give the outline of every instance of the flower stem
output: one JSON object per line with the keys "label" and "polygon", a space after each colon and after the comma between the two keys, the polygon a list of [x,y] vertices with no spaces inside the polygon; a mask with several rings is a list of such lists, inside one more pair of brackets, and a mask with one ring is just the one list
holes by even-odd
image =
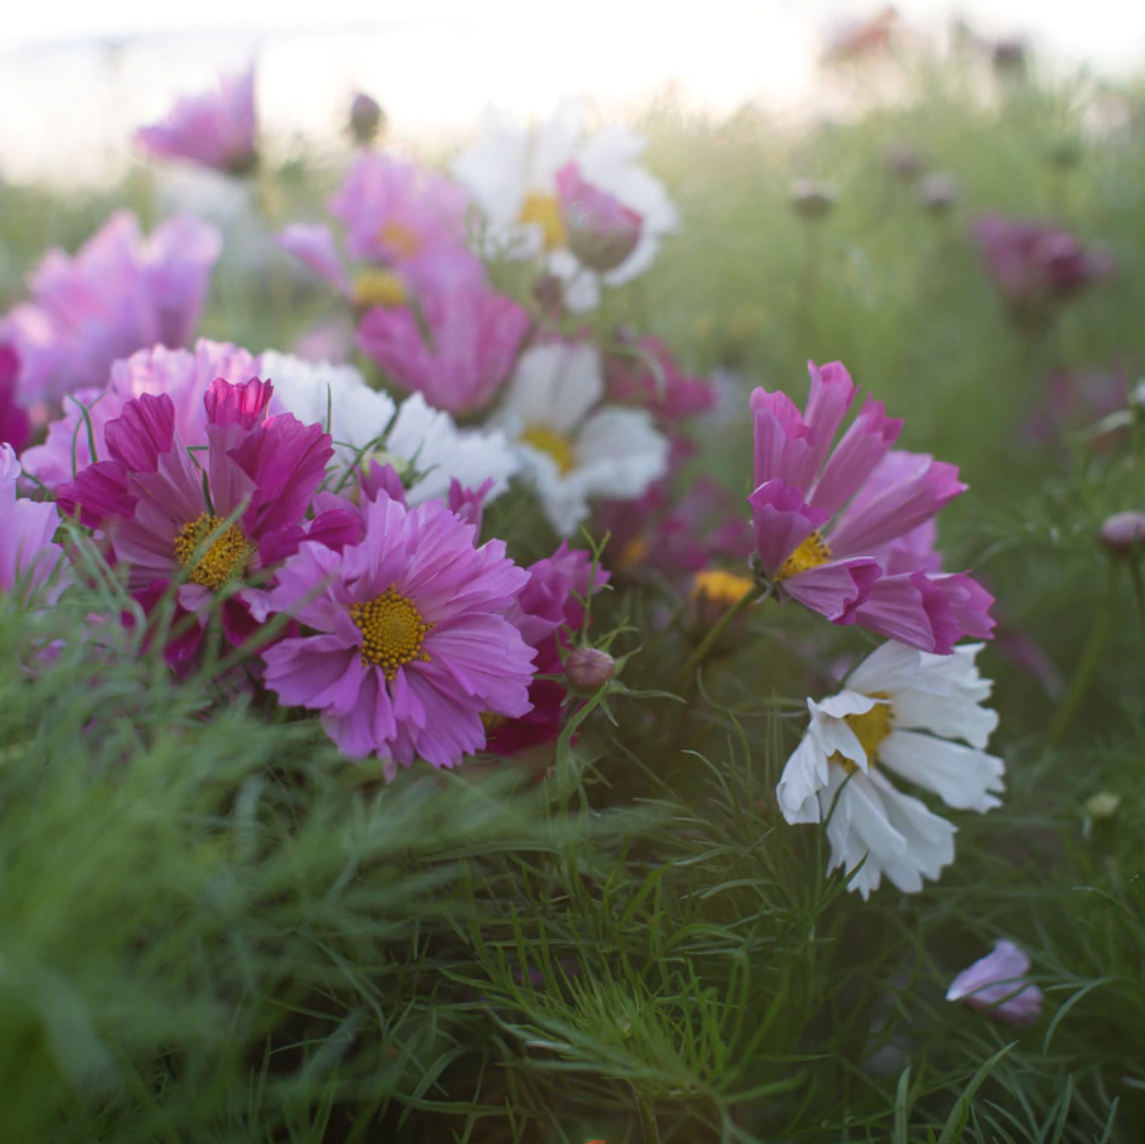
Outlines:
{"label": "flower stem", "polygon": [[[733,621],[759,594],[758,585],[754,585],[722,614],[677,674],[673,686],[677,687],[698,670],[706,660],[724,632]],[[765,591],[763,598],[770,594],[770,588]]]}
{"label": "flower stem", "polygon": [[1047,752],[1059,742],[1070,723],[1087,689],[1097,665],[1109,631],[1115,608],[1118,559],[1109,559],[1104,592],[1099,603],[1088,638],[1082,652],[1065,698],[1061,704],[1045,736],[1042,752]]}
{"label": "flower stem", "polygon": [[1145,583],[1143,579],[1139,561],[1134,553],[1129,562],[1130,574],[1139,617],[1142,625],[1143,636],[1145,636]]}

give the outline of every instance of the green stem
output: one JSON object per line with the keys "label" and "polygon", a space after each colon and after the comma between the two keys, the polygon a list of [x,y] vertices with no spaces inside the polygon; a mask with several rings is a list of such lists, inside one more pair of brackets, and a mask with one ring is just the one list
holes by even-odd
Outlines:
{"label": "green stem", "polygon": [[[722,614],[677,674],[673,687],[677,688],[704,663],[727,628],[740,613],[759,596],[759,587],[754,585]],[[764,594],[764,598],[771,593],[769,588]]]}
{"label": "green stem", "polygon": [[1129,564],[1131,579],[1139,617],[1142,625],[1143,636],[1145,636],[1145,581],[1142,576],[1139,560],[1134,554],[1130,559]]}
{"label": "green stem", "polygon": [[1043,752],[1047,752],[1057,744],[1068,727],[1087,689],[1096,668],[1109,631],[1115,608],[1117,575],[1119,561],[1115,558],[1109,560],[1104,591],[1087,640],[1071,682],[1068,692],[1046,734],[1043,744]]}

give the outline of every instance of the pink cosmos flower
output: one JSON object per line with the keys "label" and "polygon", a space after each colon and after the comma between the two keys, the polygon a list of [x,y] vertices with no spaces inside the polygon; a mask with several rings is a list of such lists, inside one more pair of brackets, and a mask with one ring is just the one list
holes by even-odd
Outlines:
{"label": "pink cosmos flower", "polygon": [[0,344],[0,442],[5,442],[18,452],[24,448],[31,435],[31,422],[27,413],[18,402],[18,389],[17,385],[20,369],[19,357],[14,348],[6,344]]}
{"label": "pink cosmos flower", "polygon": [[[236,583],[241,587],[223,606],[223,623],[232,642],[239,643],[267,613],[264,591],[247,586],[251,577],[291,554],[305,534],[303,520],[333,454],[331,439],[319,425],[305,426],[291,415],[266,416],[274,388],[256,377],[238,386],[218,378],[204,396],[207,449],[192,453],[178,434],[175,403],[169,394],[145,395],[127,402],[120,416],[106,425],[104,435],[108,458],[90,465],[57,492],[60,508],[107,535],[115,562],[126,566],[128,590],[150,603],[176,579],[185,578],[176,595],[179,606],[204,621],[213,609],[215,594]],[[189,642],[168,650],[168,657],[181,660],[195,651],[201,632],[194,628]]]}
{"label": "pink cosmos flower", "polygon": [[62,589],[63,583],[56,573],[64,558],[64,549],[53,541],[61,520],[55,504],[17,498],[17,484],[21,470],[14,451],[8,444],[0,444],[0,592],[7,594],[17,591],[26,596],[46,590],[49,603]]}
{"label": "pink cosmos flower", "polygon": [[865,489],[889,454],[903,423],[887,417],[881,404],[869,400],[832,451],[832,443],[858,390],[839,362],[819,368],[810,362],[811,388],[805,416],[785,394],[756,389],[751,397],[755,442],[755,490],[750,496],[761,568],[783,597],[794,599],[838,624],[859,625],[918,650],[948,655],[961,637],[989,638],[991,595],[965,573],[945,574],[934,570],[926,534],[914,533],[965,489],[954,467],[921,454],[895,457],[876,481],[877,492]]}
{"label": "pink cosmos flower", "polygon": [[135,215],[120,211],[72,257],[57,249],[49,252],[31,277],[32,300],[15,306],[0,322],[0,341],[11,345],[19,357],[18,393],[26,407],[40,401],[56,402],[67,390],[104,385],[111,363],[147,345],[183,346],[190,340],[205,301],[211,270],[222,248],[217,230],[191,217],[170,218],[144,240]]}
{"label": "pink cosmos flower", "polygon": [[336,552],[316,542],[306,542],[284,565],[269,599],[274,610],[289,614],[313,634],[283,640],[263,653],[266,683],[283,704],[321,711],[323,728],[346,755],[361,758],[377,753],[388,781],[418,756],[436,767],[452,767],[485,746],[484,712],[516,718],[530,710],[529,691],[535,654],[506,615],[529,577],[506,557],[504,543],[495,539],[475,549],[476,531],[438,502],[427,502],[412,510],[382,494],[364,506],[364,532],[361,542]]}
{"label": "pink cosmos flower", "polygon": [[1020,219],[994,214],[980,216],[972,225],[972,234],[981,251],[988,271],[1003,296],[1017,307],[1026,307],[1054,299],[1064,299],[1074,295],[1097,279],[1108,277],[1116,270],[1111,255],[1086,249],[1075,236],[1049,222]]}
{"label": "pink cosmos flower", "polygon": [[624,205],[619,199],[584,179],[575,160],[567,163],[557,171],[555,178],[559,206],[570,252],[585,266],[602,274],[617,269],[632,255],[640,240],[643,228],[643,218],[640,213]]}
{"label": "pink cosmos flower", "polygon": [[422,393],[431,405],[457,415],[477,411],[489,405],[508,379],[529,330],[529,314],[513,300],[476,283],[430,294],[422,299],[422,312],[430,334],[428,343],[413,311],[408,307],[372,310],[362,321],[358,337],[359,348],[382,367],[393,382],[404,389]]}
{"label": "pink cosmos flower", "polygon": [[[590,555],[582,550],[569,550],[567,541],[563,541],[554,554],[535,563],[528,569],[528,581],[508,614],[527,644],[537,650],[536,675],[561,675],[564,670],[562,653],[573,645],[566,630],[575,631],[584,624],[585,612],[582,600],[600,591],[609,580],[609,574],[598,566],[594,572]],[[532,709],[520,718],[494,720],[488,731],[488,750],[507,757],[529,747],[552,741],[559,733],[565,706],[566,690],[558,680],[537,678],[529,686],[529,697]]]}
{"label": "pink cosmos flower", "polygon": [[244,72],[220,78],[218,89],[179,100],[160,123],[140,128],[135,135],[137,143],[154,157],[185,160],[233,175],[246,175],[257,163],[255,91],[255,74],[253,66]]}
{"label": "pink cosmos flower", "polygon": [[1043,992],[1037,985],[1024,980],[1031,964],[1030,959],[1022,950],[1008,940],[997,941],[993,951],[964,970],[954,979],[946,995],[948,1001],[964,1000],[972,1009],[986,1011],[988,1016],[997,1021],[1010,1024],[1030,1024],[1037,1020],[1043,1004]]}
{"label": "pink cosmos flower", "polygon": [[[340,191],[330,200],[329,211],[344,225],[347,258],[365,268],[352,276],[330,228],[320,224],[294,224],[278,235],[278,244],[310,267],[344,296],[363,308],[396,304],[407,299],[409,294],[451,289],[462,284],[476,284],[485,280],[483,265],[465,246],[467,201],[464,191],[444,177],[429,173],[415,164],[389,155],[363,153],[355,160]],[[383,267],[393,273],[389,278],[369,268]]]}
{"label": "pink cosmos flower", "polygon": [[232,345],[199,339],[193,352],[156,346],[114,363],[106,386],[79,389],[64,399],[64,415],[49,425],[46,442],[23,453],[23,468],[51,489],[71,480],[94,461],[108,457],[105,433],[108,424],[121,416],[130,400],[149,394],[166,394],[173,404],[176,432],[185,446],[195,448],[207,445],[207,412],[203,401],[211,384],[220,377],[237,383],[251,379],[259,374],[259,359]]}
{"label": "pink cosmos flower", "polygon": [[637,405],[652,410],[661,426],[711,411],[716,404],[716,394],[712,383],[706,379],[685,374],[669,349],[660,339],[650,336],[630,341],[630,352],[607,354],[605,360],[605,376],[609,400],[619,404]]}

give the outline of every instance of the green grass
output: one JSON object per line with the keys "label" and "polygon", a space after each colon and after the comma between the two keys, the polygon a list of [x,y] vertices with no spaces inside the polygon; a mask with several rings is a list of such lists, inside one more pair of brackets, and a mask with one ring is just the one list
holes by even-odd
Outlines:
{"label": "green grass", "polygon": [[[1145,1134],[1145,714],[1145,646],[1127,575],[1115,582],[1117,619],[1081,708],[1053,751],[1041,747],[1056,704],[992,648],[986,653],[1009,771],[1006,806],[984,817],[956,813],[958,859],[940,883],[910,897],[886,887],[865,904],[826,870],[826,839],[780,820],[771,791],[803,724],[802,698],[825,692],[824,665],[863,637],[769,605],[677,704],[661,696],[692,646],[682,625],[656,622],[678,604],[655,585],[621,583],[599,603],[598,631],[631,624],[615,645],[634,658],[541,784],[516,765],[485,763],[449,775],[418,766],[386,788],[375,771],[343,762],[314,723],[289,719],[203,675],[177,685],[131,631],[86,625],[86,615],[120,606],[112,588],[76,590],[48,615],[0,607],[0,847],[0,1140],[67,1142],[520,1142],[882,1144],[1136,1144]],[[753,108],[717,123],[661,101],[646,114],[651,164],[669,183],[685,222],[653,272],[617,301],[614,315],[647,322],[694,368],[735,367],[744,382],[804,395],[806,358],[839,359],[906,424],[901,444],[960,464],[973,490],[943,517],[949,566],[972,565],[988,575],[1006,619],[1030,632],[1069,679],[1104,591],[1106,560],[1093,535],[1108,513],[1145,504],[1140,427],[1109,451],[1028,444],[1020,433],[1053,366],[1145,361],[1145,154],[1139,93],[1108,93],[1093,79],[996,88],[972,66],[911,62],[903,105],[794,134]],[[1035,335],[1011,327],[965,236],[968,218],[986,208],[1058,217],[1117,250],[1121,272]],[[245,268],[232,248],[224,257],[203,331],[260,349],[286,343],[331,302],[272,254],[268,272]],[[110,198],[51,198],[33,187],[0,189],[5,300],[48,242],[74,247],[120,201],[148,210],[143,177]],[[942,1000],[952,976],[1004,935],[1028,950],[1047,1005],[1037,1025],[1015,1030]],[[885,144],[910,140],[964,187],[955,212],[935,219],[882,170]],[[702,468],[746,492],[750,427],[742,417],[709,432]],[[309,211],[330,178],[298,164],[277,175],[271,227]],[[790,211],[788,183],[806,174],[838,184],[838,210],[814,228]],[[546,551],[533,516],[497,518],[523,561]],[[1122,796],[1112,819],[1088,823],[1084,801],[1102,789]],[[1064,139],[1079,144],[1078,164],[1065,171],[1046,157]],[[49,661],[35,650],[64,640]]]}

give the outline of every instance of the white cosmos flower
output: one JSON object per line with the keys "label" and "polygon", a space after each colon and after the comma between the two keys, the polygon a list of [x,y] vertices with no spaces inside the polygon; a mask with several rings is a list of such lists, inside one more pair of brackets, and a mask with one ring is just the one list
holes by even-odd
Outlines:
{"label": "white cosmos flower", "polygon": [[[483,116],[481,138],[456,158],[452,170],[455,178],[466,187],[489,223],[489,242],[502,253],[526,258],[545,254],[548,269],[565,282],[567,307],[580,313],[593,308],[599,301],[600,283],[617,286],[645,272],[655,259],[662,237],[678,228],[678,214],[663,185],[639,163],[647,142],[644,137],[620,125],[609,125],[587,138],[585,134],[586,100],[580,98],[562,100],[548,120],[531,127],[504,111],[490,107]],[[556,173],[571,160],[577,163],[582,177],[642,216],[641,236],[632,254],[617,268],[600,276],[582,267],[566,247],[556,188]]]}
{"label": "white cosmos flower", "polygon": [[290,412],[306,424],[321,423],[335,441],[334,471],[339,477],[361,458],[391,463],[408,482],[405,496],[411,507],[428,500],[446,500],[453,477],[464,487],[476,489],[489,477],[495,481],[486,501],[503,493],[521,464],[502,431],[459,429],[448,413],[431,408],[420,393],[411,395],[399,406],[387,395],[371,388],[353,366],[311,362],[269,350],[261,356],[263,372],[273,383],[275,393],[271,412]]}
{"label": "white cosmos flower", "polygon": [[571,536],[588,515],[590,499],[635,499],[668,470],[669,442],[655,427],[648,411],[601,405],[605,390],[600,354],[594,345],[553,342],[532,347],[521,357],[495,419],[515,446],[524,474],[532,480],[550,523],[561,536]]}
{"label": "white cosmos flower", "polygon": [[999,719],[996,712],[982,706],[993,686],[979,674],[974,661],[983,644],[958,646],[950,656],[932,655],[888,641],[863,661],[845,681],[844,690],[821,703],[808,699],[811,721],[803,740],[787,762],[776,792],[781,811],[788,823],[826,822],[831,849],[831,869],[841,866],[849,873],[867,859],[849,885],[865,898],[879,886],[883,874],[903,892],[919,892],[924,878],[935,879],[953,860],[955,827],[888,780],[888,772],[934,794],[952,808],[985,812],[1000,804],[1004,763],[983,750]]}

